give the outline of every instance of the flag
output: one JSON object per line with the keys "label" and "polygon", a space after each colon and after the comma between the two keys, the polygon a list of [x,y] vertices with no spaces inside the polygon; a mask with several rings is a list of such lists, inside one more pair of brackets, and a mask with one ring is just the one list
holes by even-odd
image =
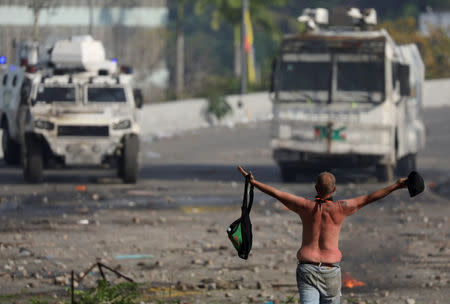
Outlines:
{"label": "flag", "polygon": [[244,16],[245,38],[245,45],[244,45],[247,56],[248,74],[248,79],[250,83],[255,83],[256,79],[255,64],[255,54],[253,41],[254,41],[253,31],[251,22],[250,13],[247,9]]}

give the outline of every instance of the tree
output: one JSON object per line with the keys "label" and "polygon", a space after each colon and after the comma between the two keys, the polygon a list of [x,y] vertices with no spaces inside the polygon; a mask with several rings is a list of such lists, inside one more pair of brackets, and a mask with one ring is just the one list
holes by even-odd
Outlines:
{"label": "tree", "polygon": [[[197,0],[195,6],[195,10],[197,14],[202,14],[208,11],[211,13],[211,20],[210,25],[212,29],[217,30],[219,29],[222,23],[228,23],[233,27],[234,39],[234,72],[235,76],[240,76],[241,72],[241,56],[240,52],[241,48],[241,10],[242,0]],[[250,10],[252,21],[256,26],[261,28],[272,35],[276,35],[279,33],[278,28],[274,22],[272,16],[271,8],[285,5],[289,0],[254,0],[250,2]]]}
{"label": "tree", "polygon": [[55,0],[28,0],[28,7],[32,10],[33,14],[33,39],[34,41],[38,41],[39,35],[39,29],[38,24],[40,12],[44,9],[48,9],[57,5],[57,1]]}
{"label": "tree", "polygon": [[185,0],[177,0],[177,13],[176,36],[176,98],[178,99],[182,98],[183,94],[184,86],[184,12]]}
{"label": "tree", "polygon": [[406,18],[401,18],[391,21],[385,21],[378,26],[381,28],[385,28],[396,42],[400,44],[413,43],[417,45],[420,52],[426,68],[425,75],[427,79],[434,78],[445,78],[450,77],[450,37],[445,32],[445,30],[429,26],[429,30],[430,34],[427,36],[421,34],[417,31],[416,20],[412,17],[408,17]]}

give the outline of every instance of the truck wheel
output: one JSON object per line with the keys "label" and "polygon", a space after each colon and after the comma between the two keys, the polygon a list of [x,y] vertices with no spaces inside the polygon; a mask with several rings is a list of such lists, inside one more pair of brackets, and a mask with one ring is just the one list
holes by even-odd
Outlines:
{"label": "truck wheel", "polygon": [[296,175],[297,173],[295,169],[295,166],[288,164],[279,164],[279,167],[282,181],[285,182],[295,182],[296,180]]}
{"label": "truck wheel", "polygon": [[2,138],[2,147],[4,158],[5,163],[12,165],[15,165],[20,164],[20,144],[16,143],[10,136],[7,126],[3,129]]}
{"label": "truck wheel", "polygon": [[119,174],[121,173],[123,174],[122,178],[125,183],[136,183],[138,174],[138,161],[139,141],[137,136],[133,135],[125,137],[123,144],[122,162],[118,165],[123,167],[119,170]]}
{"label": "truck wheel", "polygon": [[385,182],[392,181],[394,178],[394,166],[390,164],[378,164],[376,167],[376,176],[379,182]]}
{"label": "truck wheel", "polygon": [[416,154],[408,154],[400,159],[398,162],[397,170],[397,174],[400,176],[407,176],[411,171],[416,170]]}
{"label": "truck wheel", "polygon": [[26,142],[26,150],[24,158],[23,169],[24,177],[27,182],[34,183],[41,183],[43,180],[43,154],[42,145],[36,138],[30,137]]}

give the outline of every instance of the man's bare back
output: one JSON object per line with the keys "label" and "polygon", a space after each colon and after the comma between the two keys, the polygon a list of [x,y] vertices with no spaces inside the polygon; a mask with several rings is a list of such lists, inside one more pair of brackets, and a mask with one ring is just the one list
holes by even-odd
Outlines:
{"label": "man's bare back", "polygon": [[338,247],[339,233],[343,222],[345,218],[341,202],[335,202],[328,200],[322,202],[309,200],[305,204],[304,208],[300,209],[298,213],[301,218],[303,224],[302,243],[301,247],[297,253],[297,257],[299,261],[303,261],[329,263],[333,263],[340,262],[342,255]]}
{"label": "man's bare back", "polygon": [[[299,261],[332,264],[341,261],[342,255],[338,247],[339,235],[342,225],[346,217],[354,213],[365,205],[382,198],[389,194],[395,190],[408,187],[406,185],[407,178],[400,179],[392,185],[379,190],[367,195],[345,200],[333,202],[331,198],[332,193],[336,190],[334,176],[328,173],[324,173],[323,180],[332,184],[332,189],[325,190],[321,189],[321,185],[316,184],[316,189],[320,198],[314,201],[279,190],[255,180],[250,171],[250,182],[257,188],[263,192],[277,199],[292,211],[298,214],[301,218],[303,227],[302,242],[301,248],[297,251],[297,257]],[[240,167],[238,167],[239,171],[244,175],[248,174]]]}

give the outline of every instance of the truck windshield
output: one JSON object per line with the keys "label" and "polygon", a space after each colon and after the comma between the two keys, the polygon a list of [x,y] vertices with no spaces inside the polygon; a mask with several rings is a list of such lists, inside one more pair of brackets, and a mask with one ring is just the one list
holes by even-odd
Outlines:
{"label": "truck windshield", "polygon": [[281,65],[281,76],[280,91],[297,91],[301,90],[316,91],[328,91],[330,85],[331,73],[331,62],[283,62]]}
{"label": "truck windshield", "polygon": [[123,88],[118,88],[90,87],[89,86],[87,96],[88,94],[88,101],[91,102],[126,102],[126,97],[125,92]]}
{"label": "truck windshield", "polygon": [[337,86],[337,91],[351,91],[374,92],[384,92],[384,62],[337,62],[337,77],[338,81]]}
{"label": "truck windshield", "polygon": [[41,86],[38,90],[36,101],[41,102],[51,103],[56,102],[75,102],[76,98],[75,91],[75,87],[47,87]]}

